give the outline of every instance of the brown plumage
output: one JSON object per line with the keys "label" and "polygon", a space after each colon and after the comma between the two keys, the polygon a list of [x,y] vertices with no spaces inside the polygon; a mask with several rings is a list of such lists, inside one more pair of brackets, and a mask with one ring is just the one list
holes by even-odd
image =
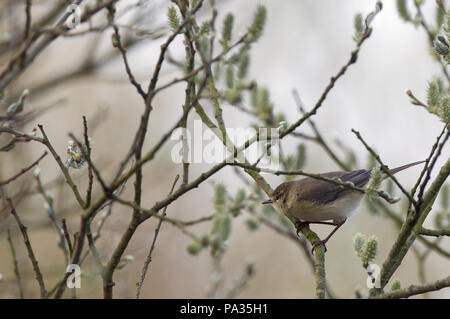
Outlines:
{"label": "brown plumage", "polygon": [[[307,223],[326,223],[323,221],[332,220],[332,224],[337,226],[335,230],[325,239],[325,241],[344,223],[346,219],[355,213],[364,195],[348,188],[343,188],[332,183],[308,177],[298,180],[285,182],[279,185],[274,191],[270,199],[262,203],[265,204],[272,204],[279,208],[285,214],[294,217],[299,220],[300,225]],[[354,185],[361,188],[365,186],[369,180],[371,175],[371,170],[363,169],[347,172],[339,171],[320,174],[324,177],[331,178],[338,178],[343,182],[350,182]],[[395,174],[407,168],[423,163],[424,161],[418,161],[389,170],[391,174]]]}

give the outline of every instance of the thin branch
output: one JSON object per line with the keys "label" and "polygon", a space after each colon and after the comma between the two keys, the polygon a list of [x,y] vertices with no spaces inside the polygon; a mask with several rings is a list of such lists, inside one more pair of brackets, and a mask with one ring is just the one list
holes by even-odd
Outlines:
{"label": "thin branch", "polygon": [[317,113],[318,109],[320,108],[337,81],[345,74],[349,66],[356,63],[358,58],[359,51],[364,42],[369,38],[372,32],[372,28],[366,27],[365,31],[358,42],[355,49],[351,52],[351,56],[347,62],[338,72],[335,76],[332,76],[329,83],[314,106],[312,110],[308,112],[302,117],[294,123],[290,125],[287,129],[280,134],[280,138],[285,136],[292,132],[304,122],[308,119],[313,115]]}
{"label": "thin branch", "polygon": [[30,260],[33,266],[33,269],[35,273],[37,282],[39,283],[41,297],[42,299],[46,297],[46,290],[42,274],[39,267],[38,262],[35,255],[33,250],[31,244],[29,237],[28,238],[27,228],[22,222],[17,214],[11,199],[7,198],[7,200],[11,208],[11,213],[15,218],[23,237],[25,245],[27,249]]}
{"label": "thin branch", "polygon": [[411,191],[411,196],[414,196],[416,192],[422,181],[423,176],[429,171],[429,165],[439,145],[439,143],[443,135],[445,134],[446,130],[446,126],[444,126],[441,132],[436,139],[436,141],[434,145],[433,145],[429,155],[426,160],[426,162],[423,169],[422,170],[416,183]]}
{"label": "thin branch", "polygon": [[19,295],[21,299],[24,299],[24,289],[20,272],[17,258],[13,242],[11,236],[10,230],[8,227],[7,234],[7,238],[10,247],[13,260],[14,267],[14,271],[18,288],[19,290]]}
{"label": "thin branch", "polygon": [[[366,194],[365,189],[358,187],[354,185],[350,182],[343,182],[338,179],[334,179],[323,176],[319,174],[313,174],[304,172],[300,170],[296,171],[272,170],[272,169],[256,167],[255,165],[250,165],[242,163],[235,162],[233,163],[228,163],[228,165],[241,167],[246,169],[251,170],[258,172],[262,172],[277,175],[289,175],[287,176],[298,175],[305,176],[326,182],[333,184],[340,187],[347,188],[360,193]],[[389,196],[386,192],[380,190],[375,192],[376,194],[391,204],[397,202],[397,200]]]}
{"label": "thin branch", "polygon": [[383,294],[377,296],[377,299],[383,299],[387,298],[394,299],[407,298],[416,295],[421,294],[432,291],[436,291],[445,288],[450,287],[450,276],[445,278],[434,282],[429,284],[420,286],[412,285],[407,288],[390,292]]}
{"label": "thin branch", "polygon": [[[442,150],[446,143],[449,139],[450,135],[450,131],[447,131],[447,132],[444,138],[437,148],[434,156],[428,164],[428,165],[425,177],[420,187],[418,195],[418,202],[419,206],[422,205],[425,188],[429,181],[431,177],[431,173],[436,163],[442,152]],[[446,130],[445,126],[443,130]]]}
{"label": "thin branch", "polygon": [[395,177],[393,174],[391,174],[388,168],[382,161],[380,157],[364,140],[359,132],[353,129],[352,130],[352,131],[362,143],[369,152],[377,161],[380,165],[380,169],[397,185],[402,192],[408,199],[411,203],[416,204],[416,201],[414,200],[409,192],[407,192],[397,179]]}
{"label": "thin branch", "polygon": [[[346,171],[350,171],[350,167],[340,160],[338,156],[336,155],[325,141],[317,127],[314,121],[309,117],[308,122],[315,135],[314,139],[308,136],[302,136],[303,138],[310,139],[318,143],[325,151],[335,162],[341,168]],[[293,88],[293,93],[294,99],[301,113],[304,115],[306,114],[306,110],[301,100],[297,90]]]}
{"label": "thin branch", "polygon": [[66,240],[67,245],[69,250],[70,257],[72,257],[73,253],[73,247],[72,242],[70,236],[70,234],[67,227],[66,220],[64,217],[62,220],[62,227],[64,235],[64,237]]}
{"label": "thin branch", "polygon": [[136,81],[134,76],[129,65],[126,49],[124,48],[122,44],[118,26],[114,22],[115,12],[114,14],[115,9],[112,5],[107,7],[109,14],[110,23],[113,28],[115,37],[113,43],[118,49],[121,53],[126,72],[129,78],[130,83],[135,87],[137,91],[142,97],[146,101],[147,96],[140,84]]}
{"label": "thin branch", "polygon": [[8,179],[0,182],[0,187],[5,185],[13,181],[35,166],[48,154],[46,150],[37,160],[28,166],[22,169],[21,170],[20,172]]}
{"label": "thin branch", "polygon": [[[88,134],[88,127],[87,123],[86,116],[83,116],[83,127],[84,129],[83,134],[84,138],[84,142],[86,149],[86,157],[88,160],[88,186],[86,194],[86,198],[85,203],[86,207],[90,207],[92,193],[93,181],[91,154],[92,148],[91,150],[91,145]],[[82,145],[80,149],[84,152],[84,147],[83,149]]]}
{"label": "thin branch", "polygon": [[30,0],[26,0],[26,4],[25,11],[26,17],[25,28],[24,33],[23,40],[25,40],[29,37],[31,24],[31,9],[32,1]]}
{"label": "thin branch", "polygon": [[[38,29],[32,33],[16,55],[9,61],[7,67],[0,73],[0,90],[4,90],[7,86],[21,74],[26,67],[28,67],[43,50],[58,37],[58,32],[51,33],[42,31]],[[104,8],[119,0],[109,0],[98,5],[90,10],[85,12],[80,18],[80,24],[86,21],[95,14]],[[54,28],[56,30],[66,31],[70,28],[65,25],[67,18],[71,16],[71,12],[67,11],[63,15],[57,22]],[[79,5],[84,0],[75,0],[72,5]],[[37,42],[33,49],[31,49],[32,45]],[[23,58],[25,54],[27,56]],[[42,39],[38,42],[41,37]]]}
{"label": "thin branch", "polygon": [[432,230],[421,227],[420,234],[428,236],[433,236],[437,237],[444,236],[450,236],[450,228],[444,229]]}
{"label": "thin branch", "polygon": [[[156,228],[151,246],[142,270],[140,279],[136,284],[137,288],[136,295],[136,299],[139,299],[141,291],[142,286],[144,282],[148,269],[149,265],[152,260],[152,255],[159,232],[163,221],[164,220],[160,219]],[[173,192],[175,186],[179,178],[179,175],[177,175],[172,185],[169,195]],[[165,217],[166,215],[167,205],[162,212],[162,216]]]}
{"label": "thin branch", "polygon": [[47,147],[51,153],[58,164],[64,176],[67,183],[70,187],[75,196],[75,197],[82,208],[85,208],[85,203],[82,198],[75,183],[73,181],[68,170],[63,162],[62,162],[60,157],[52,145],[46,134],[42,125],[38,124],[38,128],[39,128],[43,136],[43,138],[38,140],[42,143],[47,146]]}

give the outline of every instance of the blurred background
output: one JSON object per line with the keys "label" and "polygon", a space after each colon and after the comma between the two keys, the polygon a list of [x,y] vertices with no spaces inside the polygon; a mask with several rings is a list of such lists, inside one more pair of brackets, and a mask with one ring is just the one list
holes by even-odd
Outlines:
{"label": "blurred background", "polygon": [[[430,57],[427,34],[422,29],[403,22],[398,16],[395,1],[385,1],[383,9],[373,22],[373,33],[361,48],[358,60],[336,84],[314,119],[324,138],[341,157],[347,154],[335,143],[336,139],[347,148],[353,150],[358,168],[368,167],[368,153],[350,130],[358,130],[389,166],[394,167],[426,158],[442,127],[438,119],[410,102],[405,90],[410,89],[420,99],[424,100],[428,80],[441,72],[439,64]],[[120,55],[111,55],[111,29],[103,33],[56,39],[8,89],[8,104],[26,88],[31,91],[25,109],[37,110],[50,106],[55,106],[23,127],[26,133],[38,124],[42,124],[58,153],[64,158],[70,131],[81,137],[83,115],[87,115],[93,144],[93,158],[104,176],[111,176],[132,142],[144,106],[141,98],[128,81]],[[267,6],[267,21],[263,35],[251,50],[249,77],[268,88],[276,112],[283,112],[289,124],[301,117],[291,91],[296,88],[306,108],[311,109],[334,74],[346,63],[355,45],[353,19],[357,12],[365,15],[374,9],[375,1],[252,0],[244,1],[218,1],[218,27],[227,12],[235,14],[234,39],[245,32],[257,4]],[[247,211],[233,220],[233,228],[223,260],[224,291],[229,290],[250,259],[254,264],[254,273],[237,297],[248,298],[313,298],[315,289],[314,277],[309,264],[298,245],[263,225],[253,232],[246,227]],[[213,263],[208,251],[192,257],[185,250],[190,239],[173,226],[163,223],[141,296],[145,298],[206,298],[212,283]],[[398,233],[393,221],[378,214],[370,213],[365,204],[358,211],[327,243],[326,266],[328,282],[335,295],[342,298],[353,298],[357,289],[366,290],[367,275],[353,249],[353,238],[357,232],[378,237],[380,250],[374,263],[382,265]],[[151,31],[146,35],[129,37],[140,40],[127,47],[130,65],[137,79],[146,88],[167,31],[167,8],[170,1],[152,1],[137,12],[132,10],[119,19],[123,26],[132,21]],[[32,194],[16,204],[18,212],[29,229],[30,238],[46,282],[52,287],[65,272],[65,261],[57,245],[57,237],[47,218],[41,194]],[[11,253],[6,238],[6,229],[11,228],[24,281],[26,297],[39,297],[38,286],[17,227],[4,204],[0,213],[0,298],[18,298]],[[229,166],[170,205],[167,211],[169,217],[190,220],[215,213],[212,200],[214,190],[213,183],[223,182],[233,196],[243,183]],[[157,220],[151,219],[140,226],[125,253],[135,259],[115,274],[115,298],[134,298],[142,266],[153,238]],[[170,161],[172,141],[165,145],[152,162],[144,167],[144,193],[142,206],[149,207],[166,196],[176,175],[182,172],[182,167]],[[155,99],[144,150],[148,150],[178,118],[184,99],[185,84],[181,83],[159,94]],[[129,208],[115,204],[97,246],[107,260],[132,216]],[[0,180],[5,179],[42,154],[43,146],[36,143],[21,143],[10,153],[0,153]],[[63,183],[51,189],[58,216],[67,218],[69,229],[74,233],[78,228],[80,211],[68,186]],[[315,143],[306,142],[307,154],[304,170],[313,174],[340,169]],[[102,298],[102,284],[92,260],[88,258],[83,269],[82,288],[76,293],[82,298]],[[392,279],[401,280],[402,287],[420,283],[417,259],[411,250]],[[425,280],[430,282],[449,275],[450,260],[431,252],[425,264]],[[248,127],[252,119],[234,107],[225,107],[224,117],[227,127]],[[59,178],[60,172],[53,158],[48,155],[40,164],[42,179],[45,183]],[[412,187],[421,169],[419,165],[398,174],[399,181],[408,189]],[[5,188],[10,195],[36,182],[29,173]],[[180,74],[175,66],[168,63],[163,66],[160,83],[165,83]],[[87,184],[87,172],[86,168],[71,172],[83,195]],[[181,35],[169,52],[176,60],[185,57]],[[300,139],[288,137],[282,143],[285,153],[295,153]],[[43,0],[33,2],[33,14],[44,14],[51,5]],[[434,23],[435,1],[427,1],[423,9],[425,17]],[[3,15],[0,22],[4,34],[14,26],[12,20],[24,21]],[[201,235],[209,231],[211,226],[209,221],[189,229]],[[212,165],[192,164],[191,175],[196,177]],[[450,298],[450,289],[446,289],[428,294],[435,298]],[[283,181],[283,177],[264,175],[273,188]],[[323,238],[331,229],[327,226],[311,226]],[[133,185],[129,182],[123,196],[132,199]],[[449,155],[448,147],[436,165],[440,167]],[[303,125],[296,131],[311,134],[310,126]],[[433,211],[424,226],[433,228]],[[87,61],[95,61],[96,69],[85,68]],[[440,246],[450,248],[449,239],[445,237]],[[120,1],[122,8],[138,1]],[[199,117],[192,112],[188,126]],[[403,204],[399,203],[391,207],[400,211]],[[95,197],[101,194],[100,186],[95,188]],[[200,17],[210,13],[205,9],[199,13]],[[39,85],[52,80],[45,88]],[[418,250],[425,248],[418,242]]]}

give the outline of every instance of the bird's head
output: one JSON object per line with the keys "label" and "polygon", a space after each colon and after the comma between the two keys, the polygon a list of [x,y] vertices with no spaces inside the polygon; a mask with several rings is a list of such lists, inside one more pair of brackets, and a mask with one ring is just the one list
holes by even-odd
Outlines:
{"label": "bird's head", "polygon": [[261,203],[264,204],[272,204],[281,209],[283,211],[287,203],[288,189],[289,191],[290,182],[286,182],[281,184],[272,192],[271,198]]}

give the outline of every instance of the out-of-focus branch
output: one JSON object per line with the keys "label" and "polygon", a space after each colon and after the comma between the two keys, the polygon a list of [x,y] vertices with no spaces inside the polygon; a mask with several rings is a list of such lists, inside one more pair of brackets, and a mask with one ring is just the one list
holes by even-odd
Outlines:
{"label": "out-of-focus branch", "polygon": [[[160,229],[163,221],[163,219],[160,219],[156,228],[151,246],[142,270],[140,279],[136,284],[137,288],[136,295],[136,299],[139,299],[142,286],[144,282],[148,269],[148,267],[152,259],[152,255]],[[175,186],[179,178],[179,175],[177,175],[174,182],[173,182],[169,195],[173,192]],[[167,205],[162,212],[162,216],[165,217],[166,215]]]}
{"label": "out-of-focus branch", "polygon": [[[41,54],[44,49],[58,37],[60,32],[66,31],[70,29],[65,23],[67,18],[71,15],[71,12],[65,12],[59,20],[54,28],[54,30],[59,32],[48,32],[40,30],[37,30],[30,34],[26,42],[12,59],[8,63],[4,69],[0,74],[0,91],[2,91],[14,80],[32,63],[37,56]],[[84,13],[80,18],[80,23],[85,22],[102,9],[119,0],[109,0],[98,5],[92,9]],[[72,5],[79,5],[83,0],[75,0]],[[33,43],[37,44],[32,48]],[[42,38],[43,40],[37,41]]]}
{"label": "out-of-focus branch", "polygon": [[11,208],[11,213],[15,218],[23,237],[26,248],[35,273],[37,282],[38,282],[40,288],[41,298],[45,298],[47,293],[44,282],[42,274],[37,261],[36,257],[32,248],[30,240],[28,235],[27,228],[22,222],[17,213],[11,199],[7,198],[7,200]]}
{"label": "out-of-focus branch", "polygon": [[20,170],[20,172],[11,177],[4,181],[0,181],[0,187],[1,187],[15,180],[21,176],[35,166],[38,165],[41,160],[48,154],[46,150],[38,159],[28,166]]}
{"label": "out-of-focus branch", "polygon": [[383,163],[380,157],[377,152],[374,151],[364,140],[359,132],[353,129],[352,130],[352,131],[362,143],[369,152],[377,161],[380,165],[380,169],[397,185],[402,192],[408,199],[411,203],[416,204],[416,201],[412,198],[411,194],[404,189],[404,188],[396,178],[389,170],[387,166]]}
{"label": "out-of-focus branch", "polygon": [[[307,136],[297,133],[300,137],[311,140],[315,142],[321,146],[324,150],[338,166],[342,169],[346,171],[350,171],[350,167],[342,161],[339,158],[326,142],[317,127],[314,121],[309,117],[308,122],[315,135],[314,137]],[[306,110],[304,106],[296,89],[294,89],[293,92],[294,98],[298,108],[303,115],[306,114]]]}
{"label": "out-of-focus branch", "polygon": [[17,285],[19,290],[19,295],[22,300],[24,297],[24,290],[21,276],[20,272],[17,258],[15,249],[12,240],[10,230],[9,228],[7,231],[7,239],[10,247],[13,260],[14,267],[14,271],[16,278]]}

